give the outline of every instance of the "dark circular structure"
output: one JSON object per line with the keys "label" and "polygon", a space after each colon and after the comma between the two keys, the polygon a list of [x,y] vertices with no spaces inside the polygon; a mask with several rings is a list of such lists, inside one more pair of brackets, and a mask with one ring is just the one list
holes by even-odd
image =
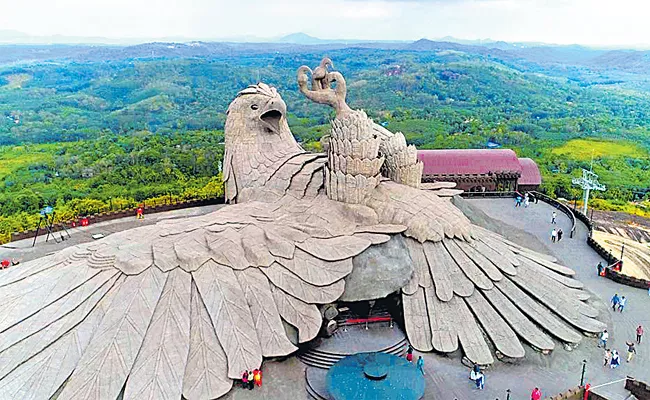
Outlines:
{"label": "dark circular structure", "polygon": [[329,395],[335,400],[418,400],[423,398],[425,385],[423,376],[417,369],[414,363],[410,363],[404,359],[390,354],[380,353],[359,353],[344,358],[332,366],[326,376],[326,384]]}

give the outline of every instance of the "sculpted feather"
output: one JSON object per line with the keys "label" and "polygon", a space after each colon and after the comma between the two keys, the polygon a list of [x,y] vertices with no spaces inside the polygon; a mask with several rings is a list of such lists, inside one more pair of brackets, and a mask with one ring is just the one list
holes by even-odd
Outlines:
{"label": "sculpted feather", "polygon": [[[0,321],[0,360],[9,367],[0,378],[0,393],[10,394],[37,387],[39,398],[50,398],[69,375],[59,398],[113,399],[126,384],[127,394],[155,393],[156,398],[178,400],[180,391],[188,398],[213,398],[225,394],[243,371],[260,367],[263,356],[286,356],[297,349],[284,330],[284,322],[297,328],[300,343],[316,338],[323,321],[317,305],[336,301],[342,297],[372,300],[397,292],[402,295],[406,333],[417,350],[454,351],[460,343],[471,361],[486,364],[494,360],[482,330],[501,353],[522,358],[521,340],[546,351],[554,348],[552,339],[573,344],[581,339],[575,331],[597,332],[604,326],[586,303],[571,270],[489,232],[473,227],[467,218],[444,197],[456,193],[447,185],[431,185],[419,190],[422,167],[405,138],[374,123],[363,111],[351,109],[345,102],[347,86],[341,73],[327,69],[333,64],[327,59],[315,71],[311,80],[308,66],[298,69],[298,86],[308,99],[332,106],[336,112],[325,154],[306,153],[292,136],[286,117],[286,105],[275,89],[262,83],[243,89],[228,107],[225,129],[224,177],[227,206],[205,216],[161,222],[153,226],[113,234],[104,239],[0,272],[0,289],[11,310]],[[399,279],[386,279],[376,270],[379,288],[365,294],[348,293],[356,265],[403,235],[408,237],[398,256],[409,267]],[[525,287],[539,278],[548,283],[544,289],[531,292]],[[31,336],[20,341],[17,331]],[[483,313],[478,320],[471,311]],[[77,303],[87,308],[73,309]]]}

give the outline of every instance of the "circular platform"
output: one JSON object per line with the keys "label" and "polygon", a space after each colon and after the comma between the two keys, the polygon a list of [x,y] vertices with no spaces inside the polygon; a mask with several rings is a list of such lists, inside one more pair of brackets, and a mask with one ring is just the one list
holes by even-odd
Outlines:
{"label": "circular platform", "polygon": [[326,377],[326,386],[329,396],[334,400],[345,400],[349,399],[362,400],[418,400],[423,398],[425,385],[424,378],[413,363],[410,363],[403,358],[383,353],[360,353],[346,357],[331,367]]}
{"label": "circular platform", "polygon": [[375,380],[380,380],[386,378],[388,371],[388,366],[379,362],[373,361],[375,362],[370,362],[363,366],[363,370],[364,374],[368,379]]}

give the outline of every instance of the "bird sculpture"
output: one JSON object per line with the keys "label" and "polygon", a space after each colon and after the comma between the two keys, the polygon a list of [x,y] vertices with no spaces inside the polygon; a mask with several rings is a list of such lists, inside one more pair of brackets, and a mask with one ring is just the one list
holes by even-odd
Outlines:
{"label": "bird sculpture", "polygon": [[422,166],[400,132],[394,134],[372,122],[363,111],[353,110],[345,103],[346,83],[340,72],[326,72],[328,85],[309,88],[308,68],[298,70],[299,89],[311,100],[335,107],[327,154],[308,153],[296,142],[287,123],[285,103],[275,89],[262,83],[243,89],[228,107],[225,128],[224,183],[228,205],[205,216],[167,220],[110,235],[95,242],[77,245],[0,273],[0,298],[4,299],[0,320],[0,399],[25,399],[116,399],[122,393],[124,399],[215,399],[229,392],[243,371],[259,368],[264,358],[289,355],[318,335],[324,320],[319,307],[337,302],[345,292],[357,258],[391,240],[403,240],[403,255],[411,271],[388,285],[401,296],[406,334],[415,350],[448,353],[461,348],[468,360],[484,365],[494,362],[493,356],[524,358],[523,342],[543,352],[553,350],[556,343],[575,344],[582,338],[578,332],[594,333],[604,328],[572,270],[471,223],[449,200],[450,189],[444,184],[419,188]]}

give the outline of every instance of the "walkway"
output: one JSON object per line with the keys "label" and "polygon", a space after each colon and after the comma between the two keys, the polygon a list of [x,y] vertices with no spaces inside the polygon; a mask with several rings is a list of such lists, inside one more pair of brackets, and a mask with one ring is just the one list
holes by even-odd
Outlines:
{"label": "walkway", "polygon": [[[542,202],[531,206],[527,209],[514,207],[511,199],[473,199],[469,202],[490,216],[534,235],[547,246],[552,254],[562,263],[576,270],[576,275],[594,295],[590,302],[602,310],[600,318],[607,323],[610,334],[609,346],[617,350],[625,357],[625,341],[634,340],[635,329],[640,323],[650,333],[650,299],[646,290],[631,288],[597,276],[596,266],[602,259],[586,244],[587,230],[586,226],[579,222],[573,239],[569,238],[570,220],[563,214],[558,211],[558,224],[567,234],[560,243],[550,243],[551,217],[554,208]],[[580,379],[580,359],[588,360],[587,381],[595,385],[615,380],[629,375],[650,383],[650,343],[645,343],[637,348],[637,358],[629,364],[624,363],[617,371],[601,368],[602,352],[595,348],[596,340],[586,338],[572,354],[562,350],[556,350],[548,360],[539,360],[544,365],[535,367],[527,360],[522,366],[519,375],[508,366],[496,366],[494,373],[488,373],[488,381],[500,388],[494,395],[501,395],[515,375],[519,384],[528,386],[539,385],[546,394],[556,393],[578,384]],[[609,307],[609,300],[616,293],[627,296],[628,302],[624,313],[613,313]],[[611,399],[624,399],[624,392],[621,383],[600,389],[598,393],[609,395]],[[513,390],[514,398],[519,398],[528,393]],[[501,376],[506,371],[509,376]]]}
{"label": "walkway", "polygon": [[[33,238],[7,243],[0,246],[0,259],[10,259],[14,258],[22,262],[32,260],[74,245],[93,241],[92,235],[99,234],[106,236],[114,233],[146,225],[152,225],[163,219],[183,218],[202,215],[215,211],[224,205],[208,205],[210,206],[195,207],[145,215],[145,219],[137,220],[135,216],[106,221],[82,227],[68,229],[70,236],[69,240],[65,232],[61,232],[66,239],[57,243],[51,237],[45,242],[46,235],[39,236],[35,246],[32,248]],[[60,234],[57,232],[55,237],[59,238]]]}

